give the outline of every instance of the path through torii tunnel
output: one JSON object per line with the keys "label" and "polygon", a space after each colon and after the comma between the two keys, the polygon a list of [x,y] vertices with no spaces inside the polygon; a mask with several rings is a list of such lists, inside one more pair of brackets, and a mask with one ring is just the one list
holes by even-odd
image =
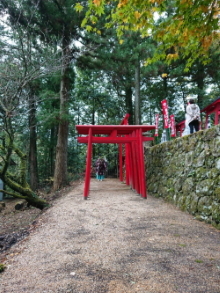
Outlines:
{"label": "path through torii tunnel", "polygon": [[144,198],[147,198],[146,185],[145,167],[144,160],[144,153],[143,142],[153,140],[153,137],[147,137],[143,135],[145,133],[156,128],[154,125],[128,125],[126,122],[129,116],[127,114],[122,121],[121,125],[77,125],[76,127],[78,134],[83,136],[78,137],[78,143],[88,143],[87,151],[86,168],[85,178],[84,195],[84,199],[87,199],[89,192],[91,171],[92,153],[92,143],[111,143],[119,145],[119,177],[121,181],[123,181],[122,170],[123,166],[122,153],[122,145],[125,145],[125,160],[126,184],[131,186],[134,190]]}

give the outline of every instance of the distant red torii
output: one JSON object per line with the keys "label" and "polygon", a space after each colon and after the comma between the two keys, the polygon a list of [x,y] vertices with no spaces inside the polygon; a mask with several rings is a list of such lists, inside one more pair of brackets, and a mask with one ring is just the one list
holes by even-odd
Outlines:
{"label": "distant red torii", "polygon": [[214,125],[218,125],[220,122],[220,97],[219,97],[207,106],[200,111],[203,112],[206,114],[205,128],[208,128],[208,116],[213,113],[214,113]]}
{"label": "distant red torii", "polygon": [[[144,159],[143,142],[153,140],[153,137],[146,137],[142,136],[142,133],[155,129],[155,125],[128,125],[128,119],[130,115],[126,114],[120,125],[77,125],[76,128],[79,134],[88,136],[82,136],[77,138],[79,143],[87,143],[88,145],[87,151],[86,170],[85,178],[84,195],[84,199],[88,199],[87,198],[89,194],[90,180],[90,175],[92,155],[92,143],[115,143],[119,144],[119,169],[120,179],[122,182],[122,170],[121,149],[121,145],[125,143],[126,153],[126,184],[131,186],[139,194],[144,198],[147,198],[146,187],[145,168],[144,163]],[[96,137],[95,135],[108,135],[106,136]]]}

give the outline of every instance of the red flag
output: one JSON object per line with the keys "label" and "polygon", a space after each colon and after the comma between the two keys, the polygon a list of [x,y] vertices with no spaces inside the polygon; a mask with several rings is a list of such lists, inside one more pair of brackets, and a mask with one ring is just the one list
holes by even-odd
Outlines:
{"label": "red flag", "polygon": [[170,121],[171,133],[171,137],[176,137],[176,131],[175,122],[175,118],[173,114],[171,115],[170,116]]}
{"label": "red flag", "polygon": [[165,130],[167,128],[169,128],[169,121],[168,108],[168,104],[166,99],[161,101],[162,109],[163,116],[164,120],[164,126]]}

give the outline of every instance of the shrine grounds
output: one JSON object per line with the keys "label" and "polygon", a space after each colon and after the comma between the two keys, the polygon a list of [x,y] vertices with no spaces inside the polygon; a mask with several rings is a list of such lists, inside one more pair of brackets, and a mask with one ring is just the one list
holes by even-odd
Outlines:
{"label": "shrine grounds", "polygon": [[91,180],[90,193],[88,200],[83,200],[83,182],[74,187],[66,194],[56,199],[51,207],[44,212],[40,213],[29,229],[29,235],[9,249],[5,255],[4,262],[8,268],[0,276],[0,293],[7,293],[68,293],[72,292],[77,293],[220,293],[220,231],[208,224],[195,220],[193,216],[181,211],[176,207],[166,202],[162,199],[149,196],[147,200],[143,199],[128,187],[117,179],[108,178],[103,181]]}

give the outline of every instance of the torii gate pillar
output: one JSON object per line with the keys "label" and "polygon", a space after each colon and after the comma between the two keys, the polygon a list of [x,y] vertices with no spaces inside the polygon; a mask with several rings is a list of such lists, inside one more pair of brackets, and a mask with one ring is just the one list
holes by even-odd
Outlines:
{"label": "torii gate pillar", "polygon": [[93,129],[89,128],[88,141],[87,153],[86,170],[85,178],[84,195],[84,199],[87,199],[88,193],[89,195],[90,179],[91,168],[92,152],[92,130]]}

